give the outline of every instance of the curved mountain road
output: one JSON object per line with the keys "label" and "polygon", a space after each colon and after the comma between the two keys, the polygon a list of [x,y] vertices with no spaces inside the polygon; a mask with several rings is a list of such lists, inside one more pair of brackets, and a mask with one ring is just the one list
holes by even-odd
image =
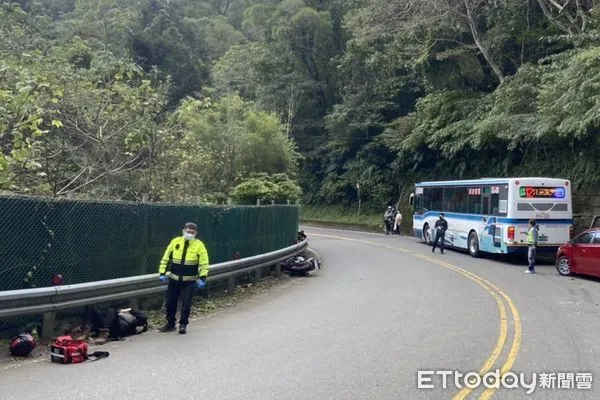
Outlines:
{"label": "curved mountain road", "polygon": [[[448,250],[442,255],[411,238],[306,227],[312,249],[318,252],[324,264],[323,269],[307,278],[296,278],[265,296],[190,324],[188,334],[150,332],[110,348],[110,358],[78,365],[55,365],[46,361],[0,370],[1,400],[80,398],[90,399],[169,399],[173,398],[222,399],[439,399],[485,398],[599,399],[596,379],[600,379],[600,282],[578,277],[572,279],[559,276],[552,265],[539,266],[537,275],[523,275],[525,266],[487,259],[474,259],[465,254]],[[533,374],[538,374],[531,394],[519,383],[512,386],[488,389],[482,384],[460,390],[453,375],[448,375],[444,389],[441,375],[422,375],[422,384],[432,384],[434,388],[419,388],[418,371],[494,372],[496,368],[515,374],[523,373],[526,385],[532,384]],[[547,383],[555,388],[543,388],[544,373],[557,375]],[[585,389],[587,377],[592,376],[591,389]],[[573,388],[563,387],[572,381]]]}

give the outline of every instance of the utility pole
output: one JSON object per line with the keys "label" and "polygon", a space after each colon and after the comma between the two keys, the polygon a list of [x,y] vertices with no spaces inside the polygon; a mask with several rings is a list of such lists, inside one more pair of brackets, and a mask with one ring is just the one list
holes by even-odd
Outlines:
{"label": "utility pole", "polygon": [[358,198],[358,217],[360,217],[361,202],[360,191],[360,185],[357,181],[356,185]]}

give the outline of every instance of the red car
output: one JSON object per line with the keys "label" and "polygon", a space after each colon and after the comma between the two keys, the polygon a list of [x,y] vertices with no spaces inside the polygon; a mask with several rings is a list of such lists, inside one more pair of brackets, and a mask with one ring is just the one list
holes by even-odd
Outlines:
{"label": "red car", "polygon": [[579,234],[558,249],[556,263],[556,268],[561,275],[566,275],[579,274],[600,277],[600,227],[596,227],[587,230]]}

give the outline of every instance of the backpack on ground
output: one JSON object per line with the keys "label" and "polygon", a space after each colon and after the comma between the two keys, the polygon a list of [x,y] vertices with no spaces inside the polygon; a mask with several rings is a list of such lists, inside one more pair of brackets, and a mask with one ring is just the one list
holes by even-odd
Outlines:
{"label": "backpack on ground", "polygon": [[29,355],[33,351],[37,345],[36,341],[31,334],[27,333],[21,333],[12,339],[10,345],[10,352],[12,356],[24,357]]}
{"label": "backpack on ground", "polygon": [[146,315],[141,311],[132,309],[118,310],[112,308],[108,310],[107,317],[109,321],[109,336],[115,339],[141,333],[147,331],[148,324]]}
{"label": "backpack on ground", "polygon": [[84,340],[74,339],[69,335],[65,335],[57,338],[51,346],[50,358],[52,362],[63,364],[70,364],[81,363],[88,360],[94,361],[101,358],[110,356],[108,352],[100,352],[88,353],[88,343]]}
{"label": "backpack on ground", "polygon": [[132,315],[136,318],[136,325],[135,332],[133,332],[137,334],[148,331],[148,323],[146,315],[141,311],[133,309],[130,309],[129,312]]}

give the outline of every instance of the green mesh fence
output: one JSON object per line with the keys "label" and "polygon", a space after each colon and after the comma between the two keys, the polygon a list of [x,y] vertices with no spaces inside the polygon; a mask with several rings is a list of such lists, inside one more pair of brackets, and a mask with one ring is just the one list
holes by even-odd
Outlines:
{"label": "green mesh fence", "polygon": [[185,222],[195,222],[198,226],[198,237],[206,244],[211,264],[233,259],[236,252],[245,257],[267,252],[295,244],[298,229],[299,207],[294,205],[215,207],[116,202],[61,200],[7,196],[0,197],[0,291],[26,288],[51,286],[53,274],[61,274],[65,284],[71,284],[124,277],[157,272],[159,260],[170,240],[179,235]]}

